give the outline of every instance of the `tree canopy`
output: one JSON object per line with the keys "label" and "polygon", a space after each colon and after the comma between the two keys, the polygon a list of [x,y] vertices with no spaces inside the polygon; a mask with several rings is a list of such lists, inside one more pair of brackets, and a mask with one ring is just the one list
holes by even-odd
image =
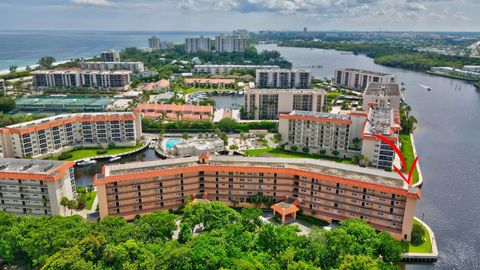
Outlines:
{"label": "tree canopy", "polygon": [[[309,235],[299,235],[297,226],[265,224],[260,220],[261,210],[245,207],[238,211],[217,202],[193,202],[186,205],[183,216],[179,216],[163,211],[159,211],[139,217],[133,222],[126,223],[121,217],[110,216],[98,222],[90,222],[79,216],[63,217],[31,217],[27,216],[17,217],[0,211],[0,256],[5,262],[46,269],[182,269],[186,270],[201,269],[331,269],[400,269],[396,263],[400,260],[401,244],[386,233],[378,233],[367,224],[359,220],[344,220],[339,227],[328,231],[313,227]],[[175,220],[181,220],[178,240],[173,236],[177,226]]]}

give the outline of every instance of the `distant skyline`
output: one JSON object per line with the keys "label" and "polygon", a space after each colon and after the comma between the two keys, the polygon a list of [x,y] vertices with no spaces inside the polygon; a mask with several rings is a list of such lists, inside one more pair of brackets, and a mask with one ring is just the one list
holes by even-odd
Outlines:
{"label": "distant skyline", "polygon": [[331,31],[335,30],[352,31],[480,31],[480,0],[284,0],[140,0],[136,1],[122,0],[0,0],[0,29],[37,29],[60,30],[68,29],[83,30],[128,30],[161,31],[229,31],[243,28],[250,31],[267,30],[302,30],[304,26],[313,31]]}

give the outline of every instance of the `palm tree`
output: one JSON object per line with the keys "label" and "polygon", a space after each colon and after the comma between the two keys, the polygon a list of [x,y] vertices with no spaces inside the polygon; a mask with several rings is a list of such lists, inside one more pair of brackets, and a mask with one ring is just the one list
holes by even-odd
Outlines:
{"label": "palm tree", "polygon": [[16,74],[16,73],[18,66],[14,65],[11,65],[9,68],[10,73],[14,76],[12,77],[15,78]]}

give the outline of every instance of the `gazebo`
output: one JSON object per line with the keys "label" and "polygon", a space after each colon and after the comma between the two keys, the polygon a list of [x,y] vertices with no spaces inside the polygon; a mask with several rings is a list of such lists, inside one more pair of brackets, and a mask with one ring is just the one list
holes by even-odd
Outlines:
{"label": "gazebo", "polygon": [[273,213],[274,217],[276,213],[280,214],[281,216],[281,222],[282,224],[286,222],[286,218],[289,214],[293,217],[293,221],[297,220],[296,219],[296,212],[300,210],[297,206],[301,201],[298,197],[291,202],[291,203],[287,201],[288,202],[280,202],[275,204],[270,207],[273,211]]}

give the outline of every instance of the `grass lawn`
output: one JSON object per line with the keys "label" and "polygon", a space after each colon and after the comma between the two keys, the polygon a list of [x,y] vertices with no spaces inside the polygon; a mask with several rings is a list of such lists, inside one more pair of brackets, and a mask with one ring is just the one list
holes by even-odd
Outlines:
{"label": "grass lawn", "polygon": [[[107,153],[103,154],[97,154],[97,150],[101,149],[99,148],[86,148],[78,150],[66,151],[72,154],[72,157],[66,160],[72,161],[80,159],[92,157],[97,156],[102,156],[120,154],[139,149],[140,148],[144,146],[140,145],[139,146],[127,147],[117,147],[108,149]],[[49,159],[58,160],[58,156],[54,157]]]}
{"label": "grass lawn", "polygon": [[[401,150],[402,153],[405,158],[407,168],[407,172],[409,172],[411,164],[412,164],[414,160],[414,156],[412,142],[410,139],[410,135],[401,134],[400,136]],[[417,168],[415,168],[413,172],[413,184],[417,183],[419,180],[419,174],[417,170]]]}
{"label": "grass lawn", "polygon": [[270,157],[291,158],[301,158],[322,159],[334,161],[339,163],[350,164],[351,164],[351,159],[347,159],[328,157],[321,157],[318,155],[313,155],[301,153],[291,152],[279,149],[271,148],[263,148],[259,149],[255,149],[247,150],[242,151],[248,156]]}
{"label": "grass lawn", "polygon": [[412,226],[417,226],[422,228],[424,235],[424,241],[422,241],[422,243],[418,245],[414,245],[410,243],[402,242],[403,248],[404,248],[404,252],[417,253],[430,253],[431,251],[432,245],[429,233],[425,227],[421,226],[421,222],[420,222],[415,219],[414,220],[414,225]]}
{"label": "grass lawn", "polygon": [[86,207],[87,210],[92,210],[92,205],[95,199],[97,192],[95,191],[91,191],[93,192],[87,192],[86,197],[87,198]]}

